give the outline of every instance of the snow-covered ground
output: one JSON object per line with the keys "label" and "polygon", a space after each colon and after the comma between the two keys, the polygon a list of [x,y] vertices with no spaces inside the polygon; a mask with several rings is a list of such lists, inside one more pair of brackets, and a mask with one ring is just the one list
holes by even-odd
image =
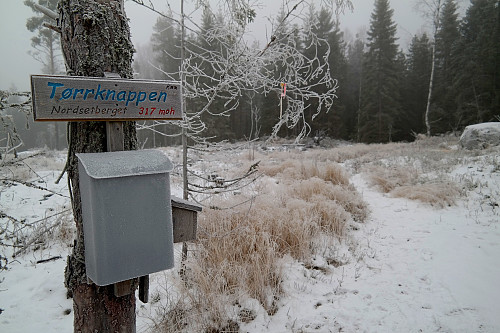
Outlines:
{"label": "snow-covered ground", "polygon": [[[243,328],[249,332],[500,332],[500,233],[498,215],[484,212],[473,212],[461,204],[457,207],[437,209],[404,199],[390,198],[370,188],[360,176],[356,175],[352,180],[370,206],[371,214],[369,221],[356,232],[359,242],[358,259],[327,273],[311,271],[296,262],[289,262],[287,284],[289,297],[284,301],[281,308],[274,317],[263,318],[257,323],[251,323]],[[319,260],[318,267],[326,265]]]}
{"label": "snow-covered ground", "polygon": [[[457,198],[454,205],[442,207],[385,194],[371,185],[357,163],[346,161],[343,165],[352,176],[350,180],[369,206],[370,214],[365,224],[352,222],[348,237],[339,246],[336,264],[328,263],[320,250],[308,265],[289,258],[284,258],[284,296],[280,298],[278,311],[272,316],[261,310],[251,322],[239,324],[241,332],[500,332],[500,186],[500,158],[498,149],[491,149],[486,152],[465,153],[445,172],[460,188],[462,195]],[[12,224],[12,218],[23,222],[21,230],[9,230],[9,234],[33,239],[37,233],[43,235],[28,250],[13,258],[12,254],[20,248],[1,245],[0,298],[0,332],[72,332],[72,300],[67,300],[63,280],[66,255],[71,251],[64,220],[44,234],[44,228],[56,223],[57,216],[49,217],[69,208],[65,178],[57,186],[53,183],[59,175],[59,170],[47,170],[45,165],[44,170],[30,176],[30,180],[38,179],[40,186],[50,189],[55,193],[4,181],[0,185],[0,222],[2,243],[14,244],[13,239],[5,239],[5,227]],[[138,303],[138,332],[145,332],[155,315],[154,305]],[[176,271],[169,271],[152,275],[152,291],[159,289],[168,292],[171,287],[163,285]],[[28,225],[47,216],[45,224]],[[228,156],[221,156],[220,161],[229,161]],[[382,146],[373,145],[373,151]],[[5,174],[0,177],[6,179],[10,176]],[[45,262],[40,260],[56,258]]]}

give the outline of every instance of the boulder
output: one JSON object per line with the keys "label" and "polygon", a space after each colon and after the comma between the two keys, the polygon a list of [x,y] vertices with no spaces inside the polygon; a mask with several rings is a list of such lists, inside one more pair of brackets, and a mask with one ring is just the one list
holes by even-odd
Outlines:
{"label": "boulder", "polygon": [[500,145],[500,122],[487,122],[489,123],[484,123],[467,126],[462,134],[460,138],[459,143],[462,148],[469,149],[484,149],[493,146]]}

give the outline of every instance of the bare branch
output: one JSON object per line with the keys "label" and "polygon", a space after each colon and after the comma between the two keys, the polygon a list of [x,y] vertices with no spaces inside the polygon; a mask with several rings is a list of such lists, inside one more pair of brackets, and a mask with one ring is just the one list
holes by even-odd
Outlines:
{"label": "bare branch", "polygon": [[57,26],[52,25],[48,23],[44,22],[43,25],[43,26],[48,28],[58,33],[61,33],[61,28]]}
{"label": "bare branch", "polygon": [[11,184],[18,183],[26,186],[44,191],[46,191],[55,195],[61,196],[62,197],[69,198],[69,196],[61,194],[43,187],[33,184],[33,183],[15,179],[0,178],[0,181],[3,181],[6,185]]}
{"label": "bare branch", "polygon": [[34,8],[44,14],[51,19],[57,21],[59,16],[57,13],[47,8],[36,3],[33,3]]}

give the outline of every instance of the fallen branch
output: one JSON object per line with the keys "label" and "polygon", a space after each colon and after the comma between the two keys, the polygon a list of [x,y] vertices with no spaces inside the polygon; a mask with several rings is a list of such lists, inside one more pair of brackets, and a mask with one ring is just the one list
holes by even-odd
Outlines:
{"label": "fallen branch", "polygon": [[49,259],[44,259],[36,261],[36,264],[44,263],[57,260],[63,258],[60,256],[54,256],[56,257],[47,258]]}

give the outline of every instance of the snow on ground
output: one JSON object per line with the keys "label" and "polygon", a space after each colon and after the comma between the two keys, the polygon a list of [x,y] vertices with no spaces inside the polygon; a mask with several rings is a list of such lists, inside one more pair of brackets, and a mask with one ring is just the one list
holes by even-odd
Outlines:
{"label": "snow on ground", "polygon": [[[369,185],[362,174],[354,174],[351,180],[368,204],[371,211],[369,219],[363,224],[356,223],[351,226],[353,237],[340,246],[337,265],[328,264],[320,252],[312,261],[314,265],[307,266],[289,258],[284,260],[286,297],[281,298],[278,312],[271,317],[266,312],[258,313],[256,319],[239,327],[242,332],[500,332],[500,206],[500,168],[480,157],[465,159],[449,174],[464,187],[467,195],[460,198],[455,206],[441,208],[381,193]],[[15,258],[8,257],[7,269],[0,271],[0,332],[72,332],[72,301],[66,299],[63,281],[65,258],[71,249],[56,241],[55,245],[41,244],[38,250],[31,250]],[[55,195],[43,200],[43,191],[19,185],[9,186],[0,183],[0,211],[17,219],[39,219],[68,205],[68,199]],[[150,321],[153,309],[138,302],[138,332],[144,331]],[[57,186],[53,184],[59,172],[38,173],[46,186],[58,193],[64,193],[64,180]],[[171,272],[153,275],[153,289],[166,280]],[[41,263],[37,261],[58,256],[63,258]],[[3,216],[0,220],[2,229],[7,220]]]}
{"label": "snow on ground", "polygon": [[[70,205],[65,176],[58,184],[54,184],[61,171],[36,171],[16,173],[15,166],[6,167],[7,173],[0,175],[0,212],[22,222],[14,229],[12,221],[2,215],[0,222],[1,238],[0,255],[5,256],[2,260],[2,268],[8,268],[0,270],[0,332],[70,332],[72,327],[72,315],[68,315],[68,309],[72,309],[72,300],[66,299],[66,293],[63,282],[65,257],[71,250],[59,240],[52,237],[58,228],[46,228],[57,222],[57,217],[62,216],[56,214],[69,209]],[[36,239],[35,235],[40,235],[27,252],[23,252],[15,257],[11,256],[21,248],[8,246],[4,244],[16,244],[16,237],[23,241]],[[29,180],[35,185],[49,189],[51,192],[27,186],[21,183],[9,182],[4,179],[17,179],[25,182]],[[41,263],[36,263],[42,260],[59,257],[61,258]],[[60,153],[60,158],[64,160],[64,153]],[[31,175],[29,179],[24,179],[27,174]],[[21,159],[28,154],[20,154]]]}
{"label": "snow on ground", "polygon": [[[296,262],[289,262],[287,287],[290,296],[283,301],[277,314],[246,325],[244,331],[255,332],[500,332],[500,264],[500,225],[497,212],[489,211],[473,212],[462,203],[457,207],[438,209],[404,199],[392,198],[371,189],[359,174],[351,179],[370,206],[371,212],[369,221],[356,232],[360,245],[358,259],[327,273],[308,270]],[[497,173],[496,178],[497,186],[500,178]]]}

